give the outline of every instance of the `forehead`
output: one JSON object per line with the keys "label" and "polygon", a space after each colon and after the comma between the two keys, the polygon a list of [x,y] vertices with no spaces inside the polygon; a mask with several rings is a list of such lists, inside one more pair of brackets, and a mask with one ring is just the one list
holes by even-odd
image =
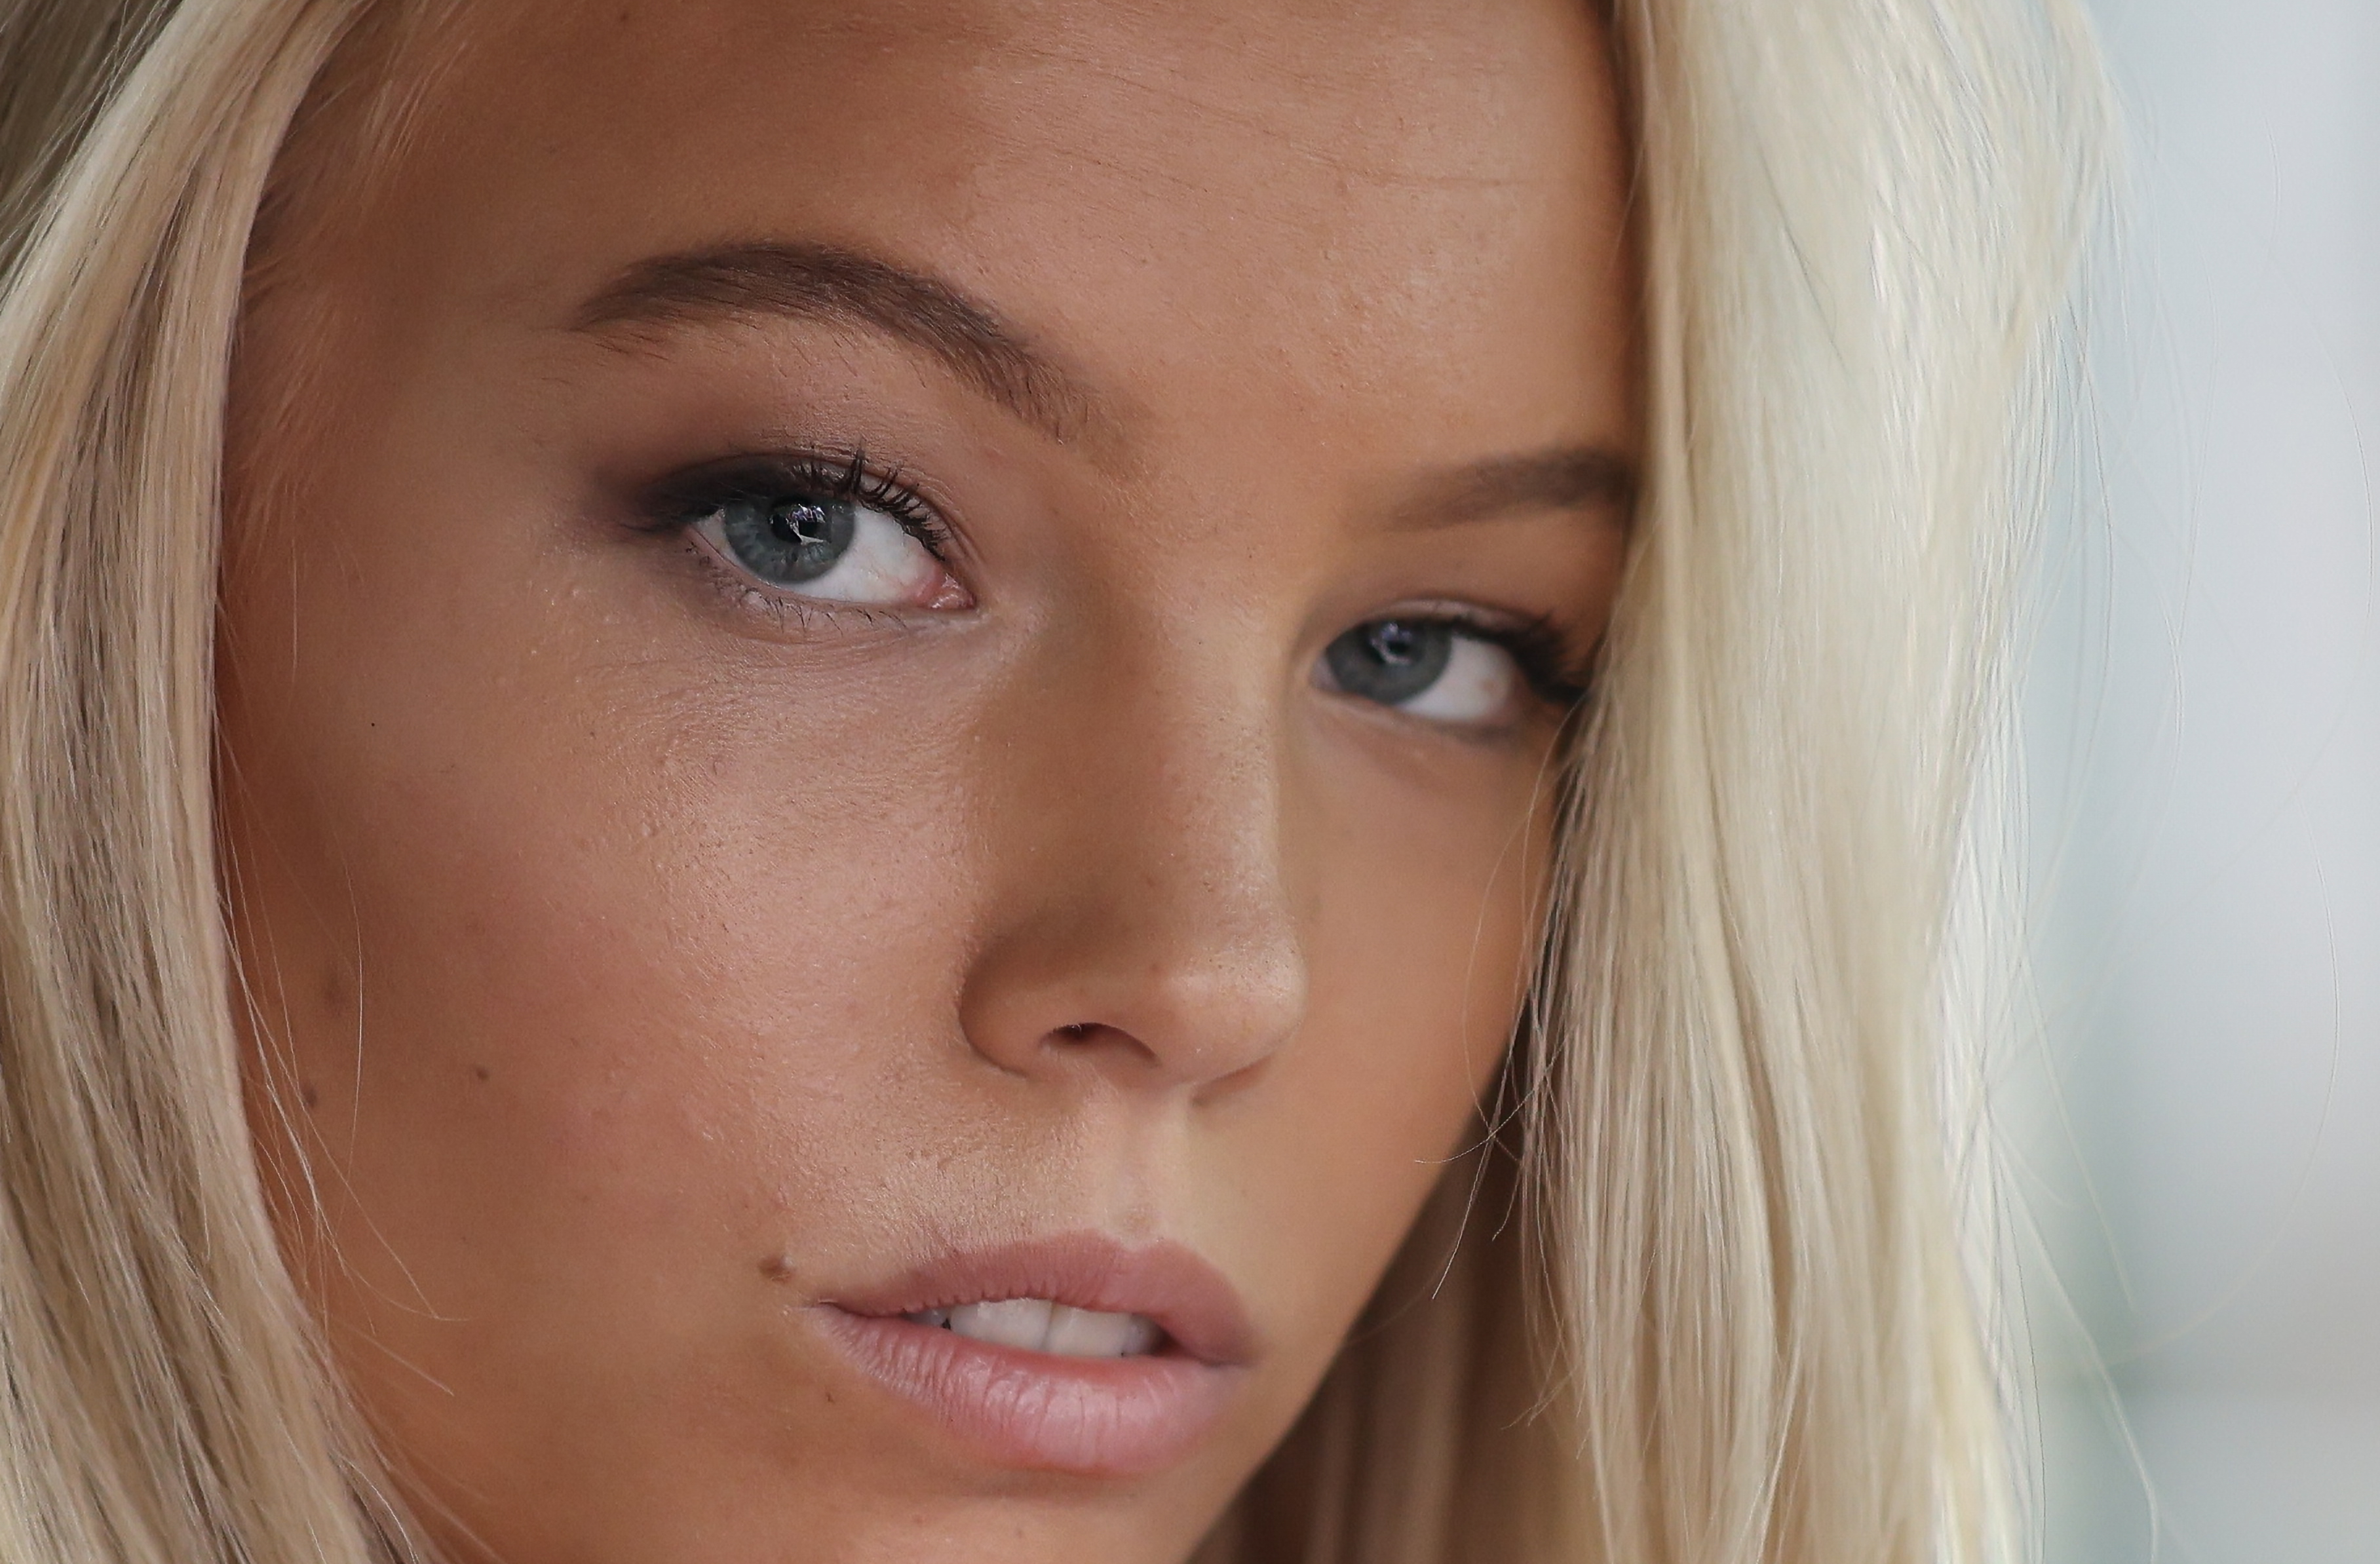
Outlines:
{"label": "forehead", "polygon": [[413,123],[358,235],[386,299],[559,319],[625,265],[722,241],[798,238],[848,245],[946,276],[1063,345],[1102,381],[1161,401],[1169,385],[1233,374],[1278,397],[1464,406],[1574,405],[1560,423],[1613,424],[1613,347],[1630,337],[1622,152],[1603,34],[1579,0],[1424,0],[1377,6],[1281,4],[1281,0],[468,0],[395,68],[419,93]]}

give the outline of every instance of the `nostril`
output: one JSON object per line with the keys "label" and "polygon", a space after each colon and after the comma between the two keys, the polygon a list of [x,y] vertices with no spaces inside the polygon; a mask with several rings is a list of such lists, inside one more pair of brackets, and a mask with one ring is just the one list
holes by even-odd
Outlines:
{"label": "nostril", "polygon": [[1091,1022],[1062,1024],[1050,1029],[1045,1036],[1044,1047],[1055,1054],[1094,1060],[1113,1052],[1131,1056],[1150,1063],[1160,1062],[1157,1051],[1132,1033],[1109,1024]]}

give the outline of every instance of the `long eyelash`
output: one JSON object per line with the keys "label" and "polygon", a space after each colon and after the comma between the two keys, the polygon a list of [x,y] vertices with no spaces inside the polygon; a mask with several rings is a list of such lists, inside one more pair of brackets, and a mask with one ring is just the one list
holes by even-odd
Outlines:
{"label": "long eyelash", "polygon": [[870,468],[863,449],[855,448],[841,472],[835,477],[832,493],[837,499],[856,500],[894,517],[938,558],[942,558],[950,539],[949,528],[936,511],[905,480],[898,466],[880,471]]}
{"label": "long eyelash", "polygon": [[845,457],[808,451],[725,459],[668,481],[651,510],[657,526],[687,526],[721,504],[738,499],[768,499],[785,490],[797,490],[841,501],[857,501],[893,518],[938,559],[947,560],[953,533],[935,508],[904,480],[900,467],[880,469],[871,466],[864,450],[856,446]]}
{"label": "long eyelash", "polygon": [[1591,692],[1593,654],[1581,658],[1551,618],[1543,616],[1518,624],[1484,620],[1460,612],[1445,612],[1433,616],[1463,633],[1500,647],[1512,656],[1533,692],[1549,705],[1567,709],[1581,706]]}

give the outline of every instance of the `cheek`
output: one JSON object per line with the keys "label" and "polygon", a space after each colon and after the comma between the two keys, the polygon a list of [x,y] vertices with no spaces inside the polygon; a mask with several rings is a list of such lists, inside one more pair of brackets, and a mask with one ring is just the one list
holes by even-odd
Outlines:
{"label": "cheek", "polygon": [[1435,836],[1386,824],[1339,846],[1314,923],[1312,944],[1314,1011],[1307,1049],[1343,1065],[1338,1094],[1359,1093],[1390,1112],[1371,1121],[1377,1134],[1409,1143],[1416,1136],[1449,1134],[1448,1117],[1464,1112],[1504,1057],[1532,953],[1531,910],[1541,886],[1544,829],[1518,801],[1506,809],[1440,821]]}
{"label": "cheek", "polygon": [[[225,610],[233,627],[276,624],[225,661],[226,839],[237,871],[239,944],[262,1023],[318,1161],[336,1166],[327,1213],[347,1285],[337,1303],[395,1347],[426,1340],[420,1320],[388,1301],[430,1289],[437,1314],[484,1320],[565,1321],[594,1337],[648,1335],[671,1286],[744,1296],[759,1259],[784,1242],[789,1210],[823,1226],[864,1220],[893,1146],[941,1143],[949,1116],[905,1081],[950,1039],[951,990],[972,895],[953,829],[967,813],[950,727],[916,708],[890,710],[863,685],[804,698],[765,670],[721,668],[577,605],[566,563],[483,556],[478,567],[408,597],[358,586],[407,578],[399,564],[358,558],[353,577],[321,568],[232,585]],[[437,1353],[473,1350],[468,1330],[442,1334]]]}
{"label": "cheek", "polygon": [[1469,1146],[1503,1064],[1536,952],[1536,917],[1548,855],[1550,810],[1533,807],[1525,789],[1477,809],[1417,808],[1410,788],[1383,786],[1374,775],[1367,785],[1342,786],[1296,825],[1312,888],[1306,938],[1310,991],[1308,1017],[1294,1044],[1266,1066],[1272,1073],[1216,1178],[1247,1203],[1239,1226],[1265,1253],[1250,1266],[1282,1289],[1284,1317],[1298,1318],[1312,1371],[1318,1374],[1453,1154]]}

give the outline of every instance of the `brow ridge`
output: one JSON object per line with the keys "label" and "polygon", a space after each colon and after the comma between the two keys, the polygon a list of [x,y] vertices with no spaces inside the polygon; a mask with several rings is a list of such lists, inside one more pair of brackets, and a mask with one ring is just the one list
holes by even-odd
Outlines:
{"label": "brow ridge", "polygon": [[1639,486],[1634,464],[1616,448],[1595,444],[1579,444],[1493,457],[1443,473],[1424,486],[1422,492],[1402,508],[1414,522],[1431,527],[1454,525],[1516,510],[1608,508],[1624,521],[1633,517]]}
{"label": "brow ridge", "polygon": [[733,244],[650,258],[632,264],[577,309],[573,329],[600,335],[624,328],[698,326],[723,320],[777,317],[806,318],[872,330],[925,351],[969,387],[1062,443],[1077,440],[1097,419],[1097,401],[1079,382],[990,308],[940,278],[861,251],[816,242],[769,241]]}

